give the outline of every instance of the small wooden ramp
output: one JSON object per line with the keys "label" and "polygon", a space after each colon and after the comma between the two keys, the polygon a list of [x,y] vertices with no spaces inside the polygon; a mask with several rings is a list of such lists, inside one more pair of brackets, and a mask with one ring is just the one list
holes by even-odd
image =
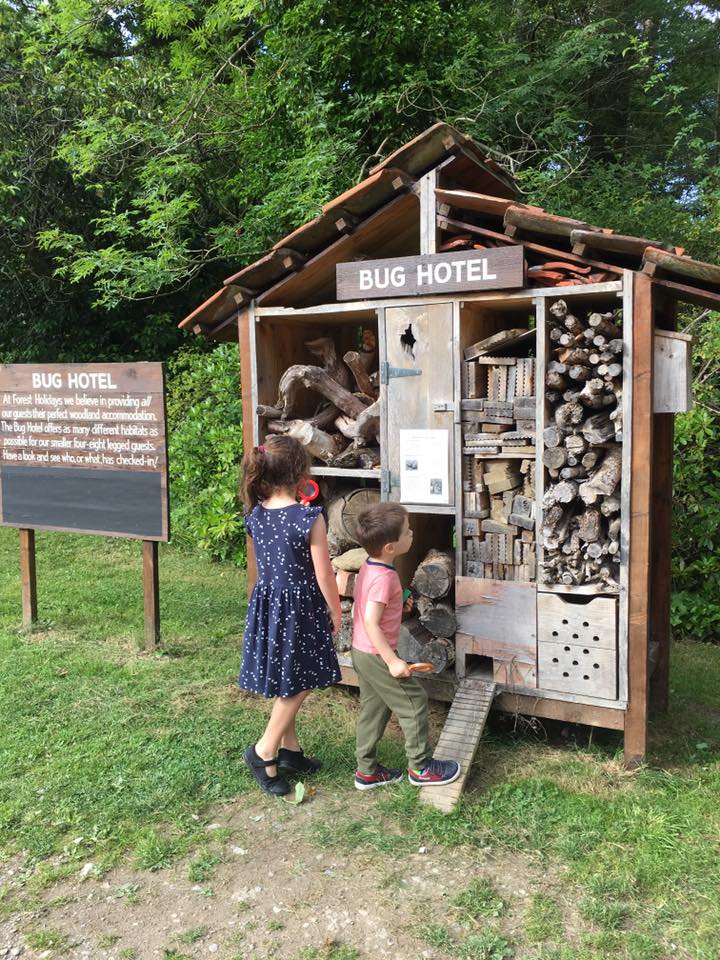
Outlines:
{"label": "small wooden ramp", "polygon": [[435,758],[457,760],[461,765],[461,773],[457,780],[448,785],[427,787],[421,790],[421,801],[447,813],[451,812],[462,795],[486,722],[495,693],[495,681],[468,677],[460,682],[434,753]]}

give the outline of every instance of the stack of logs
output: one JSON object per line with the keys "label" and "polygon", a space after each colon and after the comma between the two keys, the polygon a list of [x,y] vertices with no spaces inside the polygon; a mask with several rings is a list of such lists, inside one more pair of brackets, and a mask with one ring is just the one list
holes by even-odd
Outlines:
{"label": "stack of logs", "polygon": [[[367,328],[363,331],[362,344],[358,351],[347,351],[340,360],[334,340],[329,337],[323,337],[304,343],[307,348],[323,365],[296,364],[288,368],[280,378],[276,406],[258,405],[257,414],[267,419],[267,432],[287,434],[299,440],[317,461],[337,467],[374,469],[381,463],[378,442],[380,420],[377,341],[374,333]],[[318,407],[310,418],[302,419],[297,416],[306,389],[318,394]]]}
{"label": "stack of logs", "polygon": [[[432,549],[417,567],[411,585],[414,602],[413,614],[403,622],[397,654],[409,662],[431,662],[436,674],[454,662],[454,645],[452,641],[457,628],[453,599],[454,578],[455,574],[453,557],[450,552]],[[332,561],[337,570],[336,578],[340,594],[343,617],[342,629],[335,644],[340,652],[347,652],[352,646],[352,627],[351,608],[357,573],[367,557],[364,551],[355,549]]]}
{"label": "stack of logs", "polygon": [[613,590],[618,586],[620,551],[620,493],[622,454],[622,380],[623,344],[620,309],[610,313],[591,313],[585,318],[570,313],[565,300],[558,300],[550,308],[550,341],[555,358],[547,364],[546,379],[549,424],[543,434],[543,462],[547,470],[543,503],[542,541],[543,549],[541,581],[565,585],[599,584]]}
{"label": "stack of logs", "polygon": [[477,498],[471,505],[481,509],[464,510],[462,525],[464,574],[468,576],[526,582],[534,580],[536,575],[534,461],[530,459],[496,459],[483,461],[465,455],[463,461],[465,473],[464,486],[473,483],[473,493],[463,495]]}

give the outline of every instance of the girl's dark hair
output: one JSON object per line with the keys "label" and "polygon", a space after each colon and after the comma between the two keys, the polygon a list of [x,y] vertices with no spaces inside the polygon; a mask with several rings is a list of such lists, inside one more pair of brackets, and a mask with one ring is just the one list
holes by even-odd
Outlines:
{"label": "girl's dark hair", "polygon": [[263,444],[248,451],[243,458],[242,466],[241,493],[246,509],[250,510],[260,502],[268,498],[276,488],[294,488],[310,473],[311,459],[305,447],[293,438],[285,435],[273,435],[266,438]]}

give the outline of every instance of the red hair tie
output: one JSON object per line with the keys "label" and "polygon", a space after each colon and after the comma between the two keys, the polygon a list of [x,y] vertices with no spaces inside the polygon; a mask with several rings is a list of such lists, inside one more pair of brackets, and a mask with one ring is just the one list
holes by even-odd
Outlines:
{"label": "red hair tie", "polygon": [[264,455],[266,451],[266,449],[264,445],[258,445],[257,450],[260,454]]}

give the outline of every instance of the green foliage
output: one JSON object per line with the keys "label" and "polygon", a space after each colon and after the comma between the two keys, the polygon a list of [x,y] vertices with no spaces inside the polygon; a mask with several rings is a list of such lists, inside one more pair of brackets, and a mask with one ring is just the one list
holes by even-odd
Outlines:
{"label": "green foliage", "polygon": [[509,941],[497,931],[487,926],[480,933],[469,935],[459,950],[459,957],[463,960],[505,960],[512,955],[512,949]]}
{"label": "green foliage", "polygon": [[475,921],[480,918],[499,917],[506,911],[506,905],[503,899],[499,896],[492,883],[488,880],[483,878],[472,882],[467,889],[453,899],[452,904],[463,918],[468,918]]}
{"label": "green foliage", "polygon": [[690,412],[676,417],[673,517],[673,575],[672,624],[678,634],[703,640],[718,642],[720,638],[720,315],[715,312],[690,327],[696,338],[694,350],[694,407]]}
{"label": "green foliage", "polygon": [[173,540],[183,545],[198,547],[215,559],[229,559],[242,564],[245,559],[244,524],[237,494],[240,462],[243,450],[242,417],[237,348],[232,345],[223,345],[210,352],[182,351],[169,363],[168,404],[169,461]]}

